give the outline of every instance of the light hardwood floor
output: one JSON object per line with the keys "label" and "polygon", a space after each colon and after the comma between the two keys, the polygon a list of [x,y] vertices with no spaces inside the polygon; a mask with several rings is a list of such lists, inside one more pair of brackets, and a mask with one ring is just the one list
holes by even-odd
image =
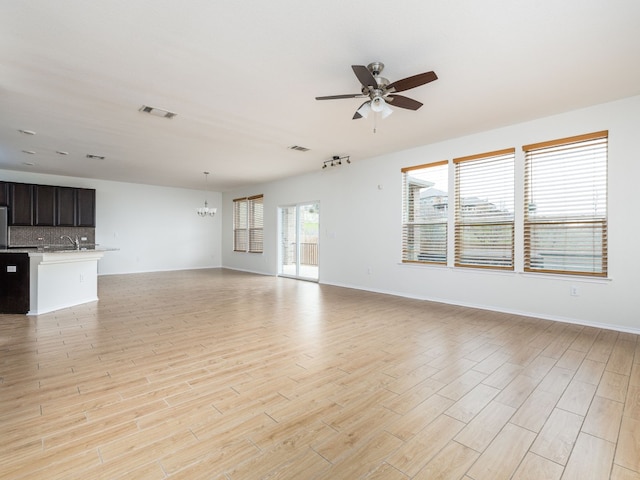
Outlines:
{"label": "light hardwood floor", "polygon": [[637,335],[395,297],[305,282],[216,269],[100,277],[98,302],[35,317],[0,315],[0,479],[197,479],[408,480],[458,479],[471,480],[640,479],[640,344]]}

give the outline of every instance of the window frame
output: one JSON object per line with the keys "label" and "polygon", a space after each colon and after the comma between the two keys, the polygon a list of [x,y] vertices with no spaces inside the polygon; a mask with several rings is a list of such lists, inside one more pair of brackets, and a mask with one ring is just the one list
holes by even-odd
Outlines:
{"label": "window frame", "polygon": [[[449,199],[449,160],[444,160],[415,166],[407,167],[401,169],[403,179],[402,236],[402,263],[408,263],[446,265],[448,258]],[[444,216],[434,217],[434,221],[415,222],[415,216],[421,205],[416,205],[415,197],[421,188],[430,188],[425,185],[421,186],[417,184],[409,185],[410,172],[441,167],[445,167],[447,182],[447,202],[444,207]],[[415,230],[434,225],[444,225],[444,239],[433,243],[416,240]],[[439,256],[444,257],[440,260],[433,259]],[[426,231],[426,236],[430,238],[430,232]]]}
{"label": "window frame", "polygon": [[263,253],[264,249],[264,194],[260,194],[233,199],[233,252],[256,253]]}
{"label": "window frame", "polygon": [[[538,274],[542,273],[553,274],[604,277],[608,277],[608,130],[522,146],[525,155],[523,181],[524,185],[523,206],[524,272]],[[604,190],[604,213],[589,215],[585,214],[577,215],[575,210],[589,205],[586,194],[581,195],[576,187],[579,182],[574,182],[570,189],[555,196],[547,195],[541,198],[548,201],[555,198],[559,204],[562,200],[573,209],[573,214],[567,209],[563,215],[559,214],[535,217],[537,203],[532,195],[533,162],[536,162],[536,173],[543,161],[547,162],[568,159],[561,167],[563,177],[573,174],[573,178],[578,178],[576,170],[579,166],[575,159],[584,158],[585,163],[598,155],[598,149],[604,150],[604,158],[597,157],[598,161],[603,160],[603,164],[595,164],[602,173],[588,177],[579,185],[587,188],[590,182],[592,190],[596,185]],[[548,249],[557,259],[554,268],[535,267],[536,257],[543,258],[539,252],[544,241],[537,239],[543,236],[546,229],[546,236],[561,234],[564,230],[565,241],[560,236]],[[591,232],[592,244],[590,254],[580,253],[580,247]],[[592,257],[592,271],[586,270],[588,260],[584,263],[585,269],[580,270],[580,257],[585,258]],[[596,266],[598,241],[601,247],[600,256],[600,267]],[[603,206],[590,205],[591,209],[600,210]],[[561,261],[565,268],[558,268]],[[567,245],[559,249],[563,242]],[[597,233],[599,238],[595,240]]]}
{"label": "window frame", "polygon": [[[491,269],[515,271],[515,148],[507,148],[453,159],[454,172],[454,267]],[[501,163],[508,163],[510,168],[505,174],[505,178],[499,177],[503,190],[508,184],[507,190],[511,194],[505,196],[513,211],[502,211],[487,199],[484,204],[493,207],[493,211],[481,208],[481,198],[475,211],[464,202],[461,193],[463,181],[465,190],[469,184],[478,188],[480,180],[488,179],[486,169],[495,167],[502,168]],[[500,255],[504,249],[506,239],[508,256]],[[491,248],[498,254],[491,255]],[[475,239],[471,241],[464,240],[471,237]],[[476,168],[480,173],[472,173]],[[506,235],[499,231],[506,230]]]}

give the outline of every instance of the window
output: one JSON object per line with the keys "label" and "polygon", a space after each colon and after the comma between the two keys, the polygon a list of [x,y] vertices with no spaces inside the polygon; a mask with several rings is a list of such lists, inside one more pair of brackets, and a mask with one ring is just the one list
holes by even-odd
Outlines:
{"label": "window", "polygon": [[448,177],[448,166],[447,161],[406,168],[402,169],[403,177],[403,219],[402,262],[418,262],[441,263],[446,264],[447,257]]}
{"label": "window", "polygon": [[524,221],[525,271],[607,276],[607,166],[608,132],[603,131],[570,138],[524,146],[525,158],[525,190]]}
{"label": "window", "polygon": [[233,199],[234,209],[233,223],[234,235],[234,251],[257,253],[263,253],[263,195],[255,195],[255,196]]}
{"label": "window", "polygon": [[515,148],[454,159],[455,169],[455,266],[461,266],[513,269],[514,263],[514,176]]}

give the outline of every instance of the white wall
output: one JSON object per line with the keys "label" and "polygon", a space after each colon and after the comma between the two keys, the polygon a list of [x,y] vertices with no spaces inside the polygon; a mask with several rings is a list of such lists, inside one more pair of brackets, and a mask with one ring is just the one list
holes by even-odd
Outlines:
{"label": "white wall", "polygon": [[[265,210],[265,253],[261,255],[232,252],[232,220],[228,214],[223,219],[223,266],[268,274],[277,274],[277,206],[319,200],[321,213],[320,282],[381,292],[604,327],[640,333],[640,258],[636,253],[638,238],[636,213],[640,197],[640,158],[637,153],[637,137],[640,132],[640,96],[554,116],[365,160],[352,158],[353,164],[321,170],[321,160],[316,173],[223,194],[224,210],[231,211],[233,197],[263,193]],[[516,272],[504,272],[401,264],[401,168],[409,166],[512,147],[516,148],[517,173],[522,174],[523,157],[521,145],[609,129],[609,278],[605,280],[555,275],[522,274],[522,213],[516,219]],[[579,296],[570,296],[570,286],[578,286]],[[516,185],[516,198],[522,198],[522,186]],[[384,136],[384,121],[375,135]]]}
{"label": "white wall", "polygon": [[[98,274],[110,274],[217,267],[221,265],[220,233],[222,212],[220,193],[117,182],[0,170],[0,179],[8,181],[90,188],[96,189],[96,242],[102,246],[117,248],[117,251],[109,252],[98,262]],[[203,218],[196,215],[196,208],[203,206],[206,198],[210,206],[219,208],[216,216]]]}

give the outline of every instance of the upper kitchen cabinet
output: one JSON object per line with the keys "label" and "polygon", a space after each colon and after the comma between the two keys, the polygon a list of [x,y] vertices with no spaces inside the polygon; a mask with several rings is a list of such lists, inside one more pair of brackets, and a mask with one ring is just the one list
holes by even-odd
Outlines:
{"label": "upper kitchen cabinet", "polygon": [[9,204],[9,183],[7,182],[0,181],[0,206],[8,206]]}
{"label": "upper kitchen cabinet", "polygon": [[82,227],[95,227],[95,207],[96,201],[94,189],[87,189],[80,188],[76,189],[77,201],[77,210],[76,225]]}
{"label": "upper kitchen cabinet", "polygon": [[5,182],[0,182],[0,206],[4,205],[9,206],[9,226],[32,226],[95,227],[95,190],[91,189]]}
{"label": "upper kitchen cabinet", "polygon": [[67,187],[56,187],[56,226],[71,227],[76,225],[77,209],[76,192],[77,188]]}
{"label": "upper kitchen cabinet", "polygon": [[56,218],[56,187],[47,185],[33,185],[33,191],[35,208],[34,223],[35,226],[54,226]]}
{"label": "upper kitchen cabinet", "polygon": [[33,226],[33,214],[34,210],[33,197],[33,184],[13,183],[9,185],[9,195],[10,217],[9,224],[16,226]]}

